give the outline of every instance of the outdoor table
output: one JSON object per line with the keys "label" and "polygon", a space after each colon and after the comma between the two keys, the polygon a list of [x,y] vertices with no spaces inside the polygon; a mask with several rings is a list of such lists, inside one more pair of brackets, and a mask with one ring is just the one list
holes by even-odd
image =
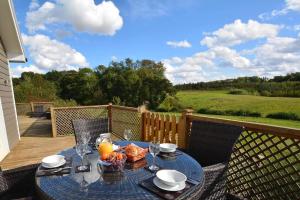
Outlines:
{"label": "outdoor table", "polygon": [[[98,151],[93,151],[93,153],[88,155],[86,160],[91,164],[91,171],[87,172],[75,173],[75,166],[79,165],[81,161],[74,148],[70,148],[58,153],[65,156],[73,158],[71,173],[63,176],[46,176],[36,177],[36,184],[39,198],[44,199],[70,199],[74,200],[79,199],[115,199],[160,199],[160,197],[144,188],[137,183],[154,175],[143,167],[135,170],[131,169],[124,169],[123,175],[118,174],[114,177],[113,175],[100,173],[97,162],[98,162],[99,156]],[[177,156],[175,160],[167,160],[157,157],[156,160],[157,165],[164,169],[175,169],[185,174],[187,177],[200,182],[197,186],[193,187],[182,199],[198,199],[203,190],[204,182],[204,176],[202,168],[198,162],[188,155],[182,152],[182,155]],[[114,143],[123,146],[125,146],[130,143],[134,143],[139,146],[147,148],[149,144],[145,142],[134,142],[120,141]],[[152,162],[153,158],[150,153],[145,157],[149,166]],[[80,187],[84,179],[88,189],[84,190]]]}

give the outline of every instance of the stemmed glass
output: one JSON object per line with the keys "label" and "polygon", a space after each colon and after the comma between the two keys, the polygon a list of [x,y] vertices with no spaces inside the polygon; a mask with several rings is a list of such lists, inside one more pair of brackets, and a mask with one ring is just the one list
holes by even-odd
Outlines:
{"label": "stemmed glass", "polygon": [[88,192],[88,188],[89,184],[85,179],[84,174],[82,174],[82,181],[80,183],[80,191],[85,192],[83,193],[87,193]]}
{"label": "stemmed glass", "polygon": [[156,166],[155,162],[157,154],[159,154],[160,150],[160,145],[159,140],[155,140],[155,138],[153,141],[149,143],[149,150],[152,156],[153,156],[153,160],[152,165],[148,168],[153,171],[160,169],[159,168],[158,166]]}
{"label": "stemmed glass", "polygon": [[86,154],[87,153],[91,152],[89,149],[89,141],[91,140],[91,136],[89,132],[82,132],[81,135],[79,144],[80,143],[81,143],[85,145]]}
{"label": "stemmed glass", "polygon": [[76,151],[79,156],[80,156],[81,160],[81,166],[78,167],[79,170],[82,171],[87,169],[87,166],[83,165],[83,158],[86,153],[86,145],[84,144],[78,143],[76,146]]}
{"label": "stemmed glass", "polygon": [[125,129],[123,135],[125,140],[129,141],[131,139],[132,135],[133,135],[131,130],[129,129]]}

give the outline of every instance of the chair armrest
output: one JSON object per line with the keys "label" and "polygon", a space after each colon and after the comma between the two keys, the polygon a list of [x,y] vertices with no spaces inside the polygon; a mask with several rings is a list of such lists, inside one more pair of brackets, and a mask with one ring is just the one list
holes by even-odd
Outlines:
{"label": "chair armrest", "polygon": [[24,179],[28,177],[34,177],[35,175],[36,170],[39,165],[40,164],[32,164],[34,165],[30,165],[16,168],[3,171],[3,176],[6,181],[8,188],[10,188]]}

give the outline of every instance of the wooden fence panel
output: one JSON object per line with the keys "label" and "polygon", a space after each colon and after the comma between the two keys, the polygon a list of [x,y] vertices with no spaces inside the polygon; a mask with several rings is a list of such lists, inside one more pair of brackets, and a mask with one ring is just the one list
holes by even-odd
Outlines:
{"label": "wooden fence panel", "polygon": [[160,123],[159,119],[159,115],[158,112],[155,116],[155,127],[154,134],[155,132],[154,136],[155,135],[154,137],[157,139],[161,138],[159,136],[159,127]]}
{"label": "wooden fence panel", "polygon": [[30,103],[16,103],[17,116],[18,115],[27,115],[31,112],[32,112]]}
{"label": "wooden fence panel", "polygon": [[123,134],[125,129],[129,129],[133,132],[133,136],[130,140],[142,140],[143,136],[142,131],[143,131],[142,118],[142,114],[140,113],[138,108],[127,107],[119,106],[113,106],[115,105],[111,106],[111,131],[115,134],[121,138],[123,138]]}
{"label": "wooden fence panel", "polygon": [[146,119],[147,123],[147,131],[146,136],[147,134],[147,140],[145,141],[149,141],[150,139],[150,130],[151,132],[150,125],[150,121],[151,123],[150,118],[151,115],[149,111],[146,116],[147,116],[147,121]]}
{"label": "wooden fence panel", "polygon": [[171,135],[170,139],[171,143],[177,143],[176,140],[176,136],[177,132],[176,127],[177,126],[176,121],[176,117],[174,114],[171,118]]}
{"label": "wooden fence panel", "polygon": [[168,142],[166,143],[170,142],[169,138],[170,132],[170,115],[166,115],[165,125],[166,129],[166,131],[164,137],[164,142]]}
{"label": "wooden fence panel", "polygon": [[161,142],[163,142],[165,133],[165,116],[161,114],[160,117],[160,137],[159,137]]}
{"label": "wooden fence panel", "polygon": [[[145,132],[143,133],[146,141],[150,141],[154,139],[154,137],[160,140],[161,143],[167,142],[169,143],[173,143],[179,145],[178,141],[178,139],[182,137],[177,136],[182,133],[179,132],[181,124],[179,124],[180,120],[179,118],[177,121],[177,117],[175,115],[152,113],[148,112],[142,116],[146,119],[143,119],[144,127]],[[182,147],[182,144],[180,144],[180,147]]]}

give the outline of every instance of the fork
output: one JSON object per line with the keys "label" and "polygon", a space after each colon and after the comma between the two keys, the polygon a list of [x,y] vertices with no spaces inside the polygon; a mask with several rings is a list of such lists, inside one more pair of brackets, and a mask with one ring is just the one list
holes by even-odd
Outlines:
{"label": "fork", "polygon": [[62,171],[66,169],[70,169],[73,167],[62,167],[64,168],[59,168],[55,170],[41,170],[44,172],[53,173],[57,173]]}

